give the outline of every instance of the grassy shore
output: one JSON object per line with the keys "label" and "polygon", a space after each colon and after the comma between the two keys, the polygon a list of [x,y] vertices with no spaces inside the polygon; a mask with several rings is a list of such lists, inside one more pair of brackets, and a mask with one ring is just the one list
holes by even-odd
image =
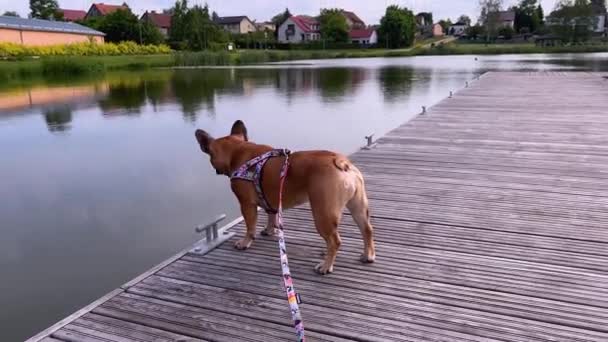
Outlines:
{"label": "grassy shore", "polygon": [[99,56],[52,57],[36,59],[25,59],[13,61],[8,60],[0,61],[0,81],[9,82],[32,78],[59,77],[74,77],[82,75],[101,74],[107,71],[124,70],[141,70],[158,67],[251,65],[275,62],[318,59],[353,58],[386,57],[404,57],[422,55],[485,55],[508,54],[555,53],[608,52],[608,44],[568,46],[544,48],[538,47],[533,44],[484,44],[450,43],[436,46],[432,48],[419,45],[413,48],[396,50],[380,49],[334,50],[292,50],[288,51],[278,50],[243,50],[237,53],[217,52],[184,52],[160,55],[126,56]]}

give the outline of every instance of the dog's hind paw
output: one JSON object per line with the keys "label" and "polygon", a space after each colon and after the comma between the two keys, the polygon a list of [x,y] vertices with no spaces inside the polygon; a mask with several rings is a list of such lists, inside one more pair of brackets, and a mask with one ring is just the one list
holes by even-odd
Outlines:
{"label": "dog's hind paw", "polygon": [[374,263],[375,259],[375,256],[373,256],[371,257],[365,254],[361,254],[359,258],[360,262],[365,263]]}
{"label": "dog's hind paw", "polygon": [[265,237],[270,237],[274,236],[276,232],[274,228],[272,230],[266,229],[261,231],[260,234],[261,235]]}
{"label": "dog's hind paw", "polygon": [[333,265],[328,267],[327,267],[324,262],[322,262],[315,266],[315,272],[321,275],[325,275],[333,272]]}

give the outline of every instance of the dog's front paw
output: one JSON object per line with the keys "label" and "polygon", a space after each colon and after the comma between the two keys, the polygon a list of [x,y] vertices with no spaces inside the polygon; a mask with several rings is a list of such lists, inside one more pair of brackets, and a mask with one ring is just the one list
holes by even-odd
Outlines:
{"label": "dog's front paw", "polygon": [[235,243],[234,247],[239,250],[244,250],[248,249],[251,245],[253,241],[253,240],[245,238],[244,238],[240,240],[239,240]]}
{"label": "dog's front paw", "polygon": [[333,272],[333,265],[328,266],[324,263],[326,262],[322,262],[315,266],[315,272],[321,275],[325,275]]}

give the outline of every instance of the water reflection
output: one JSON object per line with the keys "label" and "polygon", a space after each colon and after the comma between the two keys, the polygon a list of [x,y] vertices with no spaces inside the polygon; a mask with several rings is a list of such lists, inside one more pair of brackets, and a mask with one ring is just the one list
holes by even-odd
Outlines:
{"label": "water reflection", "polygon": [[[0,173],[2,196],[0,234],[0,301],[4,310],[0,310],[0,341],[20,341],[45,328],[191,243],[196,237],[189,228],[221,213],[238,216],[238,203],[230,191],[228,179],[217,177],[193,140],[193,126],[204,128],[216,136],[227,134],[235,119],[246,120],[253,141],[294,150],[328,149],[350,154],[365,143],[364,136],[374,133],[380,136],[419,113],[421,106],[431,106],[481,73],[492,70],[570,70],[574,68],[602,69],[608,54],[573,56],[481,56],[477,62],[472,56],[310,61],[310,65],[279,66],[243,69],[155,70],[141,73],[109,74],[102,79],[79,80],[77,84],[41,84],[18,89],[0,90]],[[57,295],[65,292],[73,294],[66,298]]]}
{"label": "water reflection", "polygon": [[68,106],[62,106],[60,107],[53,108],[44,111],[43,115],[47,125],[49,132],[65,132],[71,129],[72,113],[72,109]]}
{"label": "water reflection", "polygon": [[408,67],[390,66],[380,68],[378,77],[381,88],[381,93],[383,94],[385,101],[394,102],[407,96],[411,90],[414,77],[414,72],[413,68]]}

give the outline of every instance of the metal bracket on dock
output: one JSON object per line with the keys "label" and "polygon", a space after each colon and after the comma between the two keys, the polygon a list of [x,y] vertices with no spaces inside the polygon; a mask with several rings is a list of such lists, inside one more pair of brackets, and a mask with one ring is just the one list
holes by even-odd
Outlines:
{"label": "metal bracket on dock", "polygon": [[365,136],[365,138],[367,141],[367,145],[362,148],[362,149],[367,150],[369,150],[373,148],[373,147],[377,144],[373,142],[373,138],[374,134],[372,134],[368,136]]}
{"label": "metal bracket on dock", "polygon": [[227,215],[223,214],[215,218],[212,222],[205,225],[200,225],[195,228],[195,232],[200,233],[204,232],[205,238],[196,243],[190,251],[192,253],[200,254],[204,254],[218,245],[231,238],[236,233],[230,233],[225,230],[219,230],[219,223],[225,219]]}

